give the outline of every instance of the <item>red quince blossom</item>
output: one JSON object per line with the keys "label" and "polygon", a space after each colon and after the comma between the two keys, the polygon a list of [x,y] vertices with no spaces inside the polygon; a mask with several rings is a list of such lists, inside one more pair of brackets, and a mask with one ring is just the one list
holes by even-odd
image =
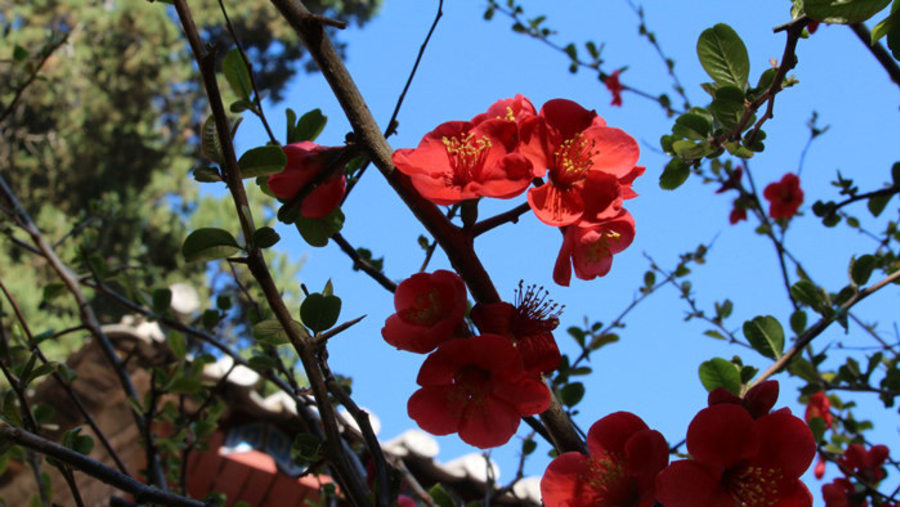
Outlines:
{"label": "red quince blossom", "polygon": [[769,217],[776,219],[789,219],[795,215],[803,201],[804,194],[800,186],[800,181],[797,175],[787,172],[779,182],[769,184],[764,190],[764,197],[770,202]]}
{"label": "red quince blossom", "polygon": [[544,504],[548,507],[651,507],[655,502],[654,488],[655,476],[668,464],[668,446],[664,438],[658,431],[652,430],[637,416],[628,412],[616,412],[599,420],[590,428],[587,439],[589,457],[577,452],[567,452],[554,459],[548,467],[541,481],[541,491]]}
{"label": "red quince blossom", "polygon": [[611,268],[613,255],[622,251],[632,243],[635,233],[633,216],[622,208],[616,216],[596,222],[581,222],[566,228],[562,245],[554,267],[553,278],[556,283],[563,286],[569,286],[573,266],[578,279],[587,280],[606,275]]}
{"label": "red quince blossom", "polygon": [[748,390],[746,394],[742,398],[735,395],[723,387],[718,387],[708,394],[708,405],[711,406],[728,403],[742,406],[750,414],[752,418],[756,419],[769,414],[776,402],[779,394],[779,385],[777,381],[773,380],[769,380],[761,383]]}
{"label": "red quince blossom", "polygon": [[[286,166],[281,172],[269,175],[267,182],[270,190],[281,200],[290,200],[318,176],[339,153],[344,148],[321,146],[309,141],[303,141],[281,147],[287,158]],[[300,215],[307,218],[322,218],[330,214],[340,203],[344,195],[346,180],[343,170],[339,170],[331,177],[319,185],[304,198],[300,207]]]}
{"label": "red quince blossom", "polygon": [[620,70],[615,70],[603,81],[607,88],[612,94],[613,98],[610,104],[613,106],[622,106],[622,98],[621,93],[624,88],[620,82],[619,76],[620,74]]}
{"label": "red quince blossom", "polygon": [[620,181],[623,188],[622,199],[636,196],[630,189],[631,180],[643,172],[643,168],[636,166],[640,153],[638,143],[622,130],[605,126],[605,122],[593,111],[588,111],[576,103],[565,99],[556,99],[546,102],[540,112],[541,122],[531,122],[523,126],[523,139],[529,140],[522,143],[521,152],[531,159],[535,169],[534,176],[539,177],[548,176],[548,183],[529,190],[527,196],[530,207],[541,221],[552,226],[563,226],[572,224],[582,219],[586,206],[590,206],[594,196],[584,190],[586,180],[594,173],[605,173]]}
{"label": "red quince blossom", "polygon": [[811,21],[807,26],[807,30],[809,34],[814,34],[817,30],[819,28],[820,22],[818,21]]}
{"label": "red quince blossom", "polygon": [[542,412],[549,407],[550,391],[538,376],[526,374],[517,350],[506,337],[488,334],[476,337],[455,339],[444,343],[424,361],[417,378],[417,383],[422,387],[411,396],[408,402],[408,414],[424,430],[436,435],[444,435],[456,432],[465,443],[481,448],[488,448],[505,444],[515,433],[522,417]]}
{"label": "red quince blossom", "polygon": [[746,209],[735,205],[729,215],[729,222],[732,226],[738,223],[738,222],[747,220],[747,214]]}
{"label": "red quince blossom", "polygon": [[808,424],[814,417],[819,417],[824,420],[826,428],[831,428],[833,423],[833,417],[830,410],[831,406],[830,401],[825,393],[820,391],[812,394],[809,398],[805,413],[805,419]]}
{"label": "red quince blossom", "polygon": [[491,119],[501,119],[514,122],[520,124],[537,117],[537,111],[533,104],[527,98],[518,93],[514,98],[502,99],[490,106],[486,112],[475,116],[470,122],[475,125]]}
{"label": "red quince blossom", "polygon": [[798,479],[808,467],[815,454],[815,443],[811,432],[805,423],[785,408],[754,419],[749,411],[742,406],[730,403],[720,403],[701,410],[690,424],[687,435],[687,448],[693,459],[676,461],[657,475],[656,481],[657,499],[667,507],[692,507],[699,506],[722,507],[740,505],[754,506],[807,507],[812,506],[812,498],[806,487]]}
{"label": "red quince blossom", "polygon": [[715,191],[716,194],[719,194],[731,189],[738,189],[742,176],[743,170],[743,166],[738,166],[731,172],[726,180],[722,184],[720,188]]}
{"label": "red quince blossom", "polygon": [[869,503],[865,498],[864,493],[861,495],[857,493],[852,482],[845,478],[836,478],[833,482],[823,485],[822,489],[822,493],[825,503],[825,507],[868,507]]}
{"label": "red quince blossom", "polygon": [[561,359],[560,352],[552,333],[559,323],[560,306],[546,298],[547,292],[531,286],[524,290],[520,282],[515,306],[506,302],[486,304],[480,303],[474,306],[469,315],[482,334],[496,334],[508,337],[521,355],[524,367],[527,371],[539,374],[546,374],[556,369]]}
{"label": "red quince blossom", "polygon": [[427,353],[443,342],[451,339],[459,326],[463,324],[467,301],[465,284],[457,274],[446,270],[438,270],[431,274],[425,273],[417,273],[400,283],[394,295],[394,302],[396,313],[387,318],[382,331],[383,338],[390,344],[400,349],[418,353]]}
{"label": "red quince blossom", "polygon": [[422,196],[439,205],[446,205],[480,197],[512,198],[522,193],[532,181],[532,164],[526,157],[516,151],[519,137],[516,123],[502,119],[488,119],[476,124],[470,122],[454,121],[443,123],[424,137],[416,149],[397,149],[392,157],[397,169],[410,177],[413,185]]}
{"label": "red quince blossom", "polygon": [[842,456],[838,459],[838,464],[845,473],[850,473],[863,479],[870,484],[876,484],[882,480],[885,476],[885,472],[882,466],[889,456],[890,452],[889,447],[882,445],[876,445],[867,451],[863,445],[859,444],[850,444],[847,448]]}

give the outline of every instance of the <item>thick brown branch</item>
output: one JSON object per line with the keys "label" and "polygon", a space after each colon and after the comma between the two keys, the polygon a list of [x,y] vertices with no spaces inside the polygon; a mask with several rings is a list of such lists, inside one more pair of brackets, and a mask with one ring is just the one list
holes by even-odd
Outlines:
{"label": "thick brown branch", "polygon": [[891,79],[900,87],[900,67],[889,52],[878,42],[871,44],[871,34],[863,23],[854,23],[849,25],[860,40],[869,50],[887,72]]}

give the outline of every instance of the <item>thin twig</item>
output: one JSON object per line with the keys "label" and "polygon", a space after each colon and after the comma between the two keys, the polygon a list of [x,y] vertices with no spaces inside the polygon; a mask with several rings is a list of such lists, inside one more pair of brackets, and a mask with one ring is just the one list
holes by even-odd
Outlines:
{"label": "thin twig", "polygon": [[0,420],[0,435],[12,442],[32,450],[51,457],[134,496],[138,502],[156,503],[176,507],[209,507],[214,505],[164,491],[154,486],[144,484],[130,476],[121,473],[97,461],[61,445],[55,443],[26,430],[12,426]]}
{"label": "thin twig", "polygon": [[780,357],[748,386],[748,389],[753,387],[766,380],[783,368],[815,338],[821,334],[842,312],[846,312],[856,304],[882,288],[900,279],[900,271],[896,271],[884,279],[860,291],[846,302],[836,311],[834,316],[820,319],[799,336],[793,346]]}
{"label": "thin twig", "polygon": [[0,115],[0,123],[2,123],[12,112],[18,104],[26,89],[32,84],[39,74],[40,71],[51,55],[61,46],[67,42],[69,36],[69,32],[65,32],[60,40],[43,49],[41,58],[35,66],[31,74],[28,78],[17,90],[13,98],[9,104]]}
{"label": "thin twig", "polygon": [[376,268],[366,260],[362,258],[359,254],[340,233],[335,233],[331,238],[340,248],[353,262],[353,268],[361,270],[383,287],[391,293],[395,292],[397,287],[396,283],[391,280],[381,271]]}

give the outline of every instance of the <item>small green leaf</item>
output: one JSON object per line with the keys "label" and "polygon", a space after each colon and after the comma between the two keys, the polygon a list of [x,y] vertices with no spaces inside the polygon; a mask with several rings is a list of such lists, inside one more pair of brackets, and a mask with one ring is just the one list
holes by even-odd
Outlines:
{"label": "small green leaf", "polygon": [[824,439],[824,434],[826,429],[826,425],[825,421],[822,417],[816,416],[808,420],[808,425],[811,431],[816,442],[822,442]]}
{"label": "small green leaf", "polygon": [[704,140],[695,142],[696,141],[684,140],[678,140],[673,142],[672,147],[673,151],[680,157],[685,160],[697,160],[702,158],[711,152],[711,147],[708,141]]}
{"label": "small green leaf", "polygon": [[152,296],[152,307],[154,311],[159,314],[165,313],[170,307],[172,299],[172,291],[167,288],[161,288],[153,291]]}
{"label": "small green leaf", "polygon": [[701,140],[706,138],[709,133],[710,125],[706,118],[698,114],[686,113],[677,118],[673,127],[673,133],[676,137],[694,140]]}
{"label": "small green leaf", "polygon": [[298,121],[294,129],[289,132],[288,144],[291,144],[303,141],[314,141],[323,130],[327,122],[327,117],[323,115],[320,109],[313,109],[302,116]]}
{"label": "small green leaf", "polygon": [[320,219],[313,219],[302,217],[296,218],[296,226],[304,240],[312,246],[319,247],[325,246],[331,236],[342,229],[345,216],[339,208],[335,208],[328,216]]}
{"label": "small green leaf", "polygon": [[227,53],[223,60],[222,66],[223,72],[231,88],[239,98],[249,101],[252,93],[252,85],[249,70],[239,50],[235,48]]}
{"label": "small green leaf", "polygon": [[822,301],[822,297],[817,287],[811,282],[807,280],[800,280],[790,287],[790,293],[794,299],[815,309],[819,306]]}
{"label": "small green leaf", "polygon": [[66,287],[63,283],[50,283],[43,287],[41,302],[48,302],[54,299],[66,291]]}
{"label": "small green leaf", "polygon": [[[900,186],[900,162],[895,162],[892,167],[891,172],[894,187],[895,186]],[[900,5],[900,1],[898,3],[894,5]]]}
{"label": "small green leaf", "polygon": [[822,22],[834,24],[850,24],[865,21],[880,11],[889,4],[892,0],[804,0],[804,9],[807,15],[813,19]]}
{"label": "small green leaf", "polygon": [[673,190],[684,184],[690,173],[690,166],[680,159],[676,157],[671,160],[666,166],[663,172],[660,176],[660,180],[659,184],[662,189],[667,190]]}
{"label": "small green leaf", "polygon": [[13,51],[13,57],[15,61],[22,61],[29,57],[29,52],[24,48],[16,44]]}
{"label": "small green leaf", "polygon": [[187,262],[202,261],[209,261],[229,257],[241,250],[237,242],[229,232],[218,228],[202,228],[194,231],[187,236],[182,247],[182,252]]}
{"label": "small green leaf", "polygon": [[733,394],[738,395],[741,387],[740,374],[736,365],[729,361],[718,357],[702,363],[699,368],[699,375],[701,382],[707,391],[711,391],[718,387],[723,387]]}
{"label": "small green leaf", "polygon": [[272,227],[265,226],[255,231],[252,237],[254,246],[261,248],[268,248],[276,244],[280,240],[280,236]]}
{"label": "small green leaf", "polygon": [[[290,339],[279,321],[275,319],[269,319],[260,322],[253,326],[252,335],[256,340],[273,345],[279,345],[289,343]],[[294,321],[295,326],[294,329],[297,334],[301,336],[309,336],[300,324]]]}
{"label": "small green leaf", "polygon": [[796,310],[791,314],[790,319],[790,325],[793,332],[798,335],[805,331],[807,323],[807,315],[805,311],[801,310]]}
{"label": "small green leaf", "polygon": [[871,39],[870,44],[872,45],[876,44],[879,40],[894,31],[900,29],[900,10],[897,9],[897,3],[896,1],[892,7],[892,12],[884,19],[873,27],[871,33]]}
{"label": "small green leaf", "polygon": [[820,382],[819,374],[811,363],[798,355],[792,359],[788,367],[788,371],[792,374],[812,383]]}
{"label": "small green leaf", "polygon": [[283,170],[287,162],[287,158],[280,146],[263,146],[248,150],[240,158],[238,162],[241,170],[241,174],[242,178],[248,178],[262,176],[280,172]]}
{"label": "small green leaf", "polygon": [[306,297],[301,305],[300,311],[300,315],[303,322],[309,329],[316,333],[330,328],[336,323],[340,313],[341,305],[341,299],[333,295],[328,296],[318,293],[313,293]]}
{"label": "small green leaf", "polygon": [[717,83],[721,85],[732,85],[742,89],[746,88],[750,65],[746,47],[738,35],[730,26],[721,23],[703,31],[698,39],[697,50],[701,64],[709,76]]}
{"label": "small green leaf", "polygon": [[185,359],[187,356],[187,346],[185,338],[183,334],[175,330],[170,330],[167,336],[166,341],[174,356],[179,359]]}
{"label": "small green leaf", "polygon": [[439,507],[456,507],[456,503],[451,496],[443,486],[442,484],[437,483],[429,489],[428,493],[434,502]]}
{"label": "small green leaf", "polygon": [[867,202],[867,207],[872,215],[877,218],[883,211],[886,207],[892,196],[893,195],[882,195],[870,197]]}
{"label": "small green leaf", "polygon": [[864,255],[852,261],[850,272],[852,281],[858,286],[864,285],[870,277],[876,265],[876,260],[874,256],[870,255]]}
{"label": "small green leaf", "polygon": [[565,385],[559,392],[559,397],[562,404],[568,407],[572,407],[578,404],[585,394],[585,386],[580,382],[574,382]]}
{"label": "small green leaf", "polygon": [[532,439],[527,439],[523,441],[522,450],[522,455],[526,456],[531,454],[535,451],[537,447],[537,443]]}
{"label": "small green leaf", "polygon": [[224,163],[224,156],[221,143],[217,131],[214,117],[211,113],[205,120],[201,130],[201,151],[207,158],[219,164]]}
{"label": "small green leaf", "polygon": [[763,355],[772,359],[776,359],[782,355],[784,346],[784,332],[778,320],[771,316],[758,316],[750,321],[746,321],[743,326],[744,334],[753,348]]}
{"label": "small green leaf", "polygon": [[193,172],[193,176],[196,181],[201,182],[215,182],[222,181],[222,179],[217,168],[213,166],[205,166],[196,168]]}

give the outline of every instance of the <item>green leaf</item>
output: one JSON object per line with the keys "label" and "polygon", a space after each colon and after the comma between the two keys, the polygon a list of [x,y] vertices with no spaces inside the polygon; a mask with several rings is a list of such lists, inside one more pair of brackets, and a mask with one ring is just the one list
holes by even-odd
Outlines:
{"label": "green leaf", "polygon": [[237,242],[229,232],[218,228],[202,228],[191,232],[185,240],[182,248],[182,252],[187,262],[201,261],[202,262],[229,257],[241,250]]}
{"label": "green leaf", "polygon": [[185,338],[183,334],[175,330],[170,330],[167,336],[166,341],[174,356],[179,359],[184,359],[187,355],[187,346]]}
{"label": "green leaf", "polygon": [[867,207],[872,215],[877,218],[883,211],[892,197],[892,195],[888,195],[874,196],[869,198],[867,202]]}
{"label": "green leaf", "polygon": [[798,335],[805,331],[807,323],[807,315],[805,311],[801,310],[796,310],[791,314],[790,319],[790,324],[792,331]]}
{"label": "green leaf", "polygon": [[826,428],[826,424],[825,420],[821,417],[815,416],[808,421],[808,425],[811,431],[816,442],[822,442],[824,439],[824,435]]}
{"label": "green leaf", "polygon": [[29,52],[24,48],[16,44],[13,51],[13,56],[14,60],[20,62],[24,60],[29,57]]}
{"label": "green leaf", "polygon": [[323,130],[327,122],[327,117],[323,115],[320,109],[313,109],[302,116],[298,121],[295,127],[289,131],[288,144],[291,144],[303,141],[314,141]]}
{"label": "green leaf", "polygon": [[221,143],[217,131],[214,117],[211,113],[205,120],[201,130],[201,150],[204,155],[211,160],[219,164],[224,163],[224,156]]}
{"label": "green leaf", "polygon": [[259,248],[268,248],[276,244],[280,240],[280,236],[272,227],[264,226],[254,232],[252,241],[255,246]]}
{"label": "green leaf", "polygon": [[803,358],[798,355],[789,363],[788,370],[791,374],[795,375],[809,382],[816,383],[821,381],[818,373],[812,363]]}
{"label": "green leaf", "polygon": [[296,221],[296,226],[304,240],[312,246],[319,247],[325,246],[331,236],[342,229],[345,216],[339,208],[335,208],[328,216],[320,219],[312,219],[303,217],[299,217]]}
{"label": "green leaf", "polygon": [[[289,343],[290,339],[279,321],[275,319],[269,319],[260,322],[253,326],[252,336],[258,341],[273,345],[279,345]],[[308,337],[308,334],[300,323],[293,321],[294,325],[294,330],[298,335]]]}
{"label": "green leaf", "polygon": [[715,339],[724,340],[727,338],[724,336],[719,332],[715,330],[708,330],[703,333],[704,335]]}
{"label": "green leaf", "polygon": [[333,295],[328,296],[318,293],[313,293],[306,297],[300,307],[300,315],[304,324],[315,333],[331,328],[336,322],[339,316],[341,307],[341,299]]}
{"label": "green leaf", "polygon": [[262,176],[280,172],[283,170],[287,162],[287,158],[280,146],[263,146],[248,150],[239,158],[238,165],[240,166],[242,178],[248,178]]}
{"label": "green leaf", "polygon": [[889,4],[891,0],[804,0],[804,9],[807,15],[813,19],[822,22],[834,24],[850,24],[865,21],[880,11]]}
{"label": "green leaf", "polygon": [[170,307],[172,299],[172,291],[167,288],[161,288],[153,291],[152,296],[152,307],[155,312],[161,314],[166,312]]}
{"label": "green leaf", "polygon": [[900,30],[900,10],[898,10],[898,6],[900,3],[895,2],[892,8],[892,12],[884,19],[873,27],[871,33],[871,39],[870,44],[874,45],[882,38],[893,32]]}
{"label": "green leaf", "polygon": [[733,394],[738,395],[741,387],[740,376],[737,366],[733,363],[724,359],[718,357],[702,363],[699,368],[699,375],[701,382],[707,391],[711,391],[718,387],[723,387]]}
{"label": "green leaf", "polygon": [[[891,172],[894,187],[895,186],[900,186],[900,162],[895,162],[892,167]],[[900,2],[899,2],[894,5],[900,5]]]}
{"label": "green leaf", "polygon": [[238,49],[234,48],[227,53],[223,60],[222,66],[223,72],[231,88],[239,98],[249,101],[252,93],[252,84],[249,70],[245,62]]}
{"label": "green leaf", "polygon": [[708,141],[704,140],[699,141],[681,140],[673,141],[672,147],[673,151],[680,157],[685,160],[696,160],[702,158],[711,152],[711,147]]}
{"label": "green leaf", "polygon": [[701,65],[710,77],[717,83],[721,85],[733,85],[743,90],[746,86],[750,68],[749,59],[746,48],[738,35],[730,26],[721,23],[703,31],[698,39],[697,50]]}
{"label": "green leaf", "polygon": [[793,285],[790,289],[791,296],[796,300],[813,308],[817,308],[822,301],[821,294],[816,286],[811,282],[807,280],[800,280]]}
{"label": "green leaf", "polygon": [[663,172],[660,176],[659,184],[662,189],[667,190],[673,190],[684,184],[690,173],[690,166],[680,159],[676,157],[671,160],[666,166]]}
{"label": "green leaf", "polygon": [[65,284],[59,283],[50,283],[43,287],[41,302],[48,302],[52,300],[65,292],[66,288]]}
{"label": "green leaf", "polygon": [[750,321],[746,321],[743,326],[744,334],[754,349],[763,355],[772,359],[776,359],[782,355],[784,346],[784,332],[778,320],[771,316],[758,316]]}
{"label": "green leaf", "polygon": [[196,168],[193,172],[193,176],[196,181],[201,182],[215,182],[222,181],[222,179],[217,168],[213,166],[205,166]]}
{"label": "green leaf", "polygon": [[444,487],[439,483],[437,483],[429,489],[428,493],[434,502],[439,507],[456,507],[456,503]]}
{"label": "green leaf", "polygon": [[673,127],[673,133],[676,137],[694,140],[701,140],[707,138],[711,126],[705,117],[698,114],[686,113],[677,118]]}
{"label": "green leaf", "polygon": [[579,403],[585,394],[585,386],[580,382],[574,382],[565,385],[559,392],[559,396],[561,403],[568,407],[572,407]]}
{"label": "green leaf", "polygon": [[864,255],[852,261],[850,272],[852,281],[858,286],[864,285],[870,277],[876,265],[876,260],[874,256],[870,255]]}

